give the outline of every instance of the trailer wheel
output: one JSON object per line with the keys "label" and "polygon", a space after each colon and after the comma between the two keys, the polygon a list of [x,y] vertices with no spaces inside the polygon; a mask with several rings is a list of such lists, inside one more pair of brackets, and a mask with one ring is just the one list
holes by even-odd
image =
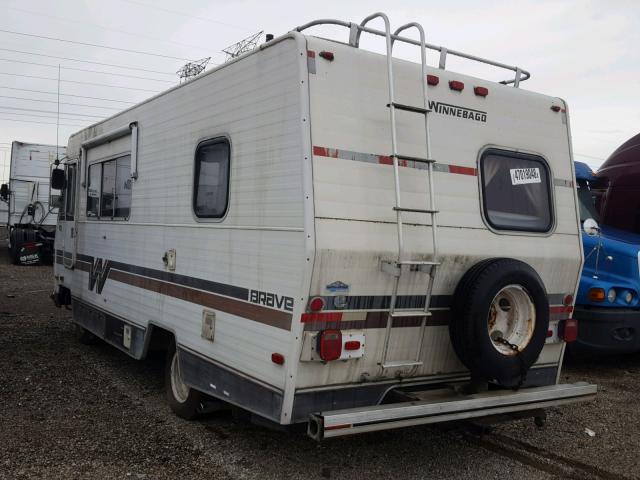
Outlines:
{"label": "trailer wheel", "polygon": [[200,412],[203,399],[203,394],[191,388],[184,383],[182,379],[176,346],[174,341],[172,341],[167,352],[165,371],[165,387],[168,402],[173,412],[178,416],[184,419],[191,420],[197,417]]}
{"label": "trailer wheel", "polygon": [[549,322],[549,307],[546,291],[537,273],[528,265],[515,259],[498,258],[483,261],[471,268],[463,277],[455,291],[451,322],[449,327],[452,344],[459,358],[472,374],[502,386],[518,388],[524,381],[528,370],[537,359],[545,343]]}

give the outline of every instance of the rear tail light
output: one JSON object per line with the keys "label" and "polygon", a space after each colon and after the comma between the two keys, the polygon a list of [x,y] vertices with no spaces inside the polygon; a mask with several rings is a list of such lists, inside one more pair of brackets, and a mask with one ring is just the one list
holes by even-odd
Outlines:
{"label": "rear tail light", "polygon": [[588,292],[588,299],[594,302],[602,302],[605,300],[606,296],[604,289],[600,288],[591,288]]}
{"label": "rear tail light", "polygon": [[565,306],[569,306],[573,305],[573,295],[569,294],[568,294],[564,297],[563,302],[563,303]]}
{"label": "rear tail light", "polygon": [[430,85],[434,86],[439,84],[439,77],[435,75],[427,75],[427,81],[428,85]]}
{"label": "rear tail light", "polygon": [[342,353],[342,334],[340,330],[323,330],[318,336],[318,341],[317,350],[320,357],[323,361],[330,361],[339,359]]}
{"label": "rear tail light", "polygon": [[562,320],[558,325],[559,335],[565,342],[573,342],[577,340],[578,334],[578,324],[577,320],[573,319]]}

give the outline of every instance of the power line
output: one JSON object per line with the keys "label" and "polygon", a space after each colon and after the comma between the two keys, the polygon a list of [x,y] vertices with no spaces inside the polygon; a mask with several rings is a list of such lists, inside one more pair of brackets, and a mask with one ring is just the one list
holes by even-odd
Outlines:
{"label": "power line", "polygon": [[[78,84],[98,86],[114,88],[119,88],[124,89],[141,91],[155,93],[159,92],[156,90],[152,90],[132,87],[104,84],[92,82],[88,82],[69,80],[61,80],[61,82]],[[56,81],[59,79],[55,78],[30,75],[13,73],[1,72],[0,71],[0,75],[18,76],[20,77],[40,79]]]}
{"label": "power line", "polygon": [[198,20],[213,23],[231,28],[238,29],[244,31],[248,31],[245,27],[226,23],[216,20],[204,17],[201,17],[184,13],[184,12],[168,9],[152,4],[131,0],[121,0],[121,1],[165,12],[189,18],[197,19]]}
{"label": "power line", "polygon": [[[60,96],[65,96],[79,98],[91,99],[96,100],[107,101],[132,105],[137,102],[132,102],[113,99],[103,98],[98,97],[77,95],[71,94],[61,93]],[[28,89],[0,85],[0,88],[8,89],[10,90],[25,91],[35,93],[56,94],[56,92]]]}
{"label": "power line", "polygon": [[140,38],[144,38],[165,43],[179,45],[185,47],[193,48],[210,51],[211,47],[205,47],[168,40],[163,38],[144,35],[110,27],[82,20],[59,17],[38,12],[12,7],[5,7],[11,10],[17,11],[48,18],[63,22],[80,24],[85,26],[90,25],[106,30],[120,33]]}
{"label": "power line", "polygon": [[[36,112],[56,114],[56,111],[51,111],[45,110],[33,109],[14,107],[4,106],[0,105],[0,107],[5,109],[23,111]],[[102,115],[78,114],[70,112],[60,112],[60,114],[76,116],[98,118],[102,119],[106,116]]]}
{"label": "power line", "polygon": [[[1,118],[0,116],[0,121],[4,121],[17,122],[33,124],[54,125],[55,127],[56,123],[44,122],[28,120],[23,120],[7,118]],[[78,125],[66,124],[60,123],[61,126],[77,127],[82,128],[82,125]]]}
{"label": "power line", "polygon": [[[12,112],[0,111],[0,114],[5,115],[10,115],[23,116],[43,118],[52,119],[54,120],[58,118],[55,116],[44,115],[40,115],[32,113],[24,113]],[[94,121],[92,120],[87,120],[72,118],[62,118],[63,120],[68,121],[72,121],[81,122],[76,126],[85,126],[87,121]],[[0,109],[5,108],[0,106]]]}
{"label": "power line", "polygon": [[[95,108],[117,110],[121,110],[121,107],[113,107],[103,106],[84,104],[73,103],[67,102],[58,102],[62,105],[74,106]],[[58,103],[57,101],[31,98],[23,97],[0,95],[0,98],[5,98],[10,99],[32,101],[38,102],[53,103]]]}
{"label": "power line", "polygon": [[46,54],[25,51],[23,50],[19,50],[3,48],[0,48],[0,50],[14,53],[51,58],[55,59],[73,61],[82,63],[86,63],[104,66],[133,70],[141,71],[149,73],[153,73],[173,76],[175,75],[172,71],[171,73],[147,69],[131,66],[122,65],[100,62],[91,61],[68,57],[64,57]]}
{"label": "power line", "polygon": [[129,49],[96,44],[52,37],[40,35],[0,29],[0,32],[10,34],[30,37],[56,41],[93,47],[138,54],[183,61],[191,61],[187,58],[177,57],[167,55]]}
{"label": "power line", "polygon": [[[70,67],[59,67],[66,70],[71,70],[85,72],[102,74],[125,77],[144,80],[149,80],[159,82],[170,83],[174,84],[175,82],[168,80],[163,80],[146,77],[136,76],[118,73],[85,69]],[[32,65],[41,66],[58,69],[58,65],[45,64],[41,63],[24,61],[4,58],[0,58],[0,61],[4,61],[16,63]]]}

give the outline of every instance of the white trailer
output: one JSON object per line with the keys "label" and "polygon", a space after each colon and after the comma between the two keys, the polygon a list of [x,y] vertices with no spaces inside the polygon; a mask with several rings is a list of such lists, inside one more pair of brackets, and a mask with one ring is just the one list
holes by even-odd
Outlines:
{"label": "white trailer", "polygon": [[61,197],[61,190],[49,190],[51,172],[56,159],[63,159],[67,147],[12,141],[9,180],[7,184],[3,184],[0,197],[7,209],[6,225],[8,230],[7,243],[11,259],[15,263],[28,264],[37,263],[44,258],[53,258],[53,248],[58,211],[57,205]]}
{"label": "white trailer", "polygon": [[[596,385],[559,383],[565,341],[574,340],[577,326],[570,316],[583,260],[578,218],[567,107],[563,100],[523,90],[518,85],[530,75],[524,70],[408,39],[402,29],[423,29],[413,23],[392,34],[386,16],[377,13],[359,24],[327,19],[305,25],[215,69],[77,133],[68,140],[66,200],[56,239],[55,302],[73,307],[73,319],[83,342],[99,337],[135,358],[143,358],[151,348],[167,348],[167,400],[178,415],[192,419],[207,398],[221,400],[279,425],[307,423],[309,434],[317,439],[404,426],[515,412],[538,412],[540,408],[593,398]],[[445,70],[446,56],[454,54],[506,70],[514,77],[501,84]],[[350,31],[348,44],[301,34],[316,24],[343,25]],[[386,38],[387,56],[359,49],[359,36],[364,33]],[[413,44],[422,64],[391,58],[395,42]],[[439,69],[424,65],[426,49],[440,51]],[[386,29],[372,29],[367,22],[379,16]]]}

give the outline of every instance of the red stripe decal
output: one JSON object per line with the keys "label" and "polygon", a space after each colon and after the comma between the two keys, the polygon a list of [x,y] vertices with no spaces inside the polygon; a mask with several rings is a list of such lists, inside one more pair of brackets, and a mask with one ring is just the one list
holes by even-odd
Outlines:
{"label": "red stripe decal", "polygon": [[328,426],[324,428],[325,431],[332,430],[343,429],[352,427],[352,424],[337,424],[339,425]]}
{"label": "red stripe decal", "polygon": [[307,52],[307,56],[310,58],[315,58],[315,51],[311,50],[308,50]]}
{"label": "red stripe decal", "polygon": [[326,322],[340,322],[342,319],[342,312],[328,312],[324,313],[320,312],[321,313],[305,313],[301,315],[301,323]]}
{"label": "red stripe decal", "polygon": [[[357,152],[343,151],[331,148],[317,146],[313,146],[313,155],[331,158],[339,158],[347,160],[368,161],[372,161],[382,165],[393,165],[393,160],[391,156],[369,154]],[[440,164],[436,164],[450,173],[467,175],[472,176],[477,176],[477,168],[469,167],[454,165]],[[410,167],[410,161],[406,160],[399,160],[398,165],[402,167]],[[362,160],[357,157],[369,158],[366,160]]]}
{"label": "red stripe decal", "polygon": [[449,169],[449,173],[460,174],[468,175],[473,176],[477,176],[477,169],[469,167],[459,166],[453,165],[449,165],[448,167]]}
{"label": "red stripe decal", "polygon": [[567,306],[561,305],[563,306],[551,306],[550,309],[550,313],[572,313],[573,311],[573,306]]}

